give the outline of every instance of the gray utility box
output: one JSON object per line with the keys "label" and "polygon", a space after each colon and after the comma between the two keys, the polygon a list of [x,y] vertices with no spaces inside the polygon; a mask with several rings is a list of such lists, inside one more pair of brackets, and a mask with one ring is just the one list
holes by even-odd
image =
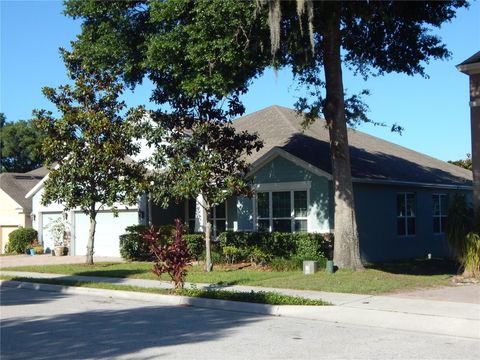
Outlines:
{"label": "gray utility box", "polygon": [[318,261],[303,261],[303,273],[306,275],[313,274],[317,272],[318,270]]}

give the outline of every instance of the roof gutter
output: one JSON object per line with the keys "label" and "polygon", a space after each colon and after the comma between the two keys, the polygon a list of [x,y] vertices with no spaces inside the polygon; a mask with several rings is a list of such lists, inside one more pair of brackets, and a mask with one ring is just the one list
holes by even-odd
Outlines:
{"label": "roof gutter", "polygon": [[352,182],[356,183],[369,184],[375,184],[397,186],[411,186],[429,188],[436,188],[458,190],[472,190],[473,188],[472,186],[466,185],[442,184],[428,183],[414,182],[404,181],[388,180],[372,179],[352,178]]}

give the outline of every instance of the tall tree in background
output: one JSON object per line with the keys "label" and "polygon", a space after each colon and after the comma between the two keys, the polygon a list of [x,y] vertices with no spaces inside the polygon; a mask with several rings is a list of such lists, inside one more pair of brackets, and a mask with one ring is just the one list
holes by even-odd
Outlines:
{"label": "tall tree in background", "polygon": [[195,119],[185,119],[181,122],[176,117],[161,115],[152,117],[158,121],[159,126],[147,137],[156,150],[153,157],[154,170],[152,174],[153,184],[150,189],[155,201],[165,206],[169,205],[172,200],[180,201],[191,198],[196,199],[201,194],[201,200],[196,202],[206,213],[206,225],[204,230],[206,255],[205,264],[205,271],[210,272],[213,267],[211,256],[211,245],[212,223],[211,214],[215,206],[222,204],[230,197],[234,195],[252,196],[251,182],[246,178],[249,168],[244,156],[258,150],[262,147],[262,143],[255,134],[244,132],[238,133],[229,123],[214,120],[202,121]]}
{"label": "tall tree in background", "polygon": [[93,73],[86,71],[81,67],[77,57],[67,52],[63,52],[64,59],[74,83],[73,88],[69,85],[60,86],[58,90],[47,87],[42,89],[43,94],[53,103],[62,115],[56,119],[50,111],[42,110],[34,110],[35,120],[47,134],[43,144],[43,150],[48,164],[59,164],[50,170],[49,176],[44,185],[42,204],[57,202],[64,204],[65,210],[79,208],[90,218],[90,224],[87,247],[86,264],[93,265],[94,245],[97,213],[105,206],[112,207],[115,213],[117,203],[132,205],[138,201],[139,191],[143,182],[143,166],[134,162],[127,157],[139,153],[139,146],[135,143],[136,133],[136,125],[144,115],[144,109],[141,107],[125,111],[126,104],[118,99],[122,92],[123,86],[115,82],[114,78],[105,73]]}
{"label": "tall tree in background", "polygon": [[66,14],[83,19],[82,32],[74,46],[88,61],[91,66],[119,70],[126,82],[132,85],[141,82],[145,74],[157,85],[152,97],[160,104],[173,103],[175,109],[190,108],[194,106],[213,109],[212,105],[227,97],[231,116],[242,113],[244,109],[238,96],[247,91],[249,82],[271,64],[276,67],[289,66],[299,81],[314,89],[310,98],[299,101],[299,109],[308,111],[310,120],[321,113],[325,116],[329,128],[335,196],[335,235],[334,258],[336,265],[343,268],[362,269],[357,232],[347,133],[347,123],[366,121],[364,104],[356,96],[345,99],[342,71],[342,66],[353,69],[364,77],[394,72],[425,76],[424,67],[430,58],[445,59],[450,54],[437,36],[431,34],[430,29],[454,18],[456,9],[467,5],[465,1],[420,2],[320,1],[288,1],[270,0],[257,2],[268,4],[265,8],[252,1],[219,0],[213,1],[169,0],[162,2],[137,1],[99,4],[92,0],[88,1],[69,0],[66,4]]}
{"label": "tall tree in background", "polygon": [[44,161],[44,157],[41,151],[41,146],[44,136],[41,130],[36,127],[32,120],[21,120],[14,122],[7,122],[4,114],[0,112],[0,172],[13,172],[24,173],[40,167]]}
{"label": "tall tree in background", "polygon": [[472,170],[472,163],[471,154],[467,154],[466,157],[466,159],[457,160],[453,161],[447,161],[450,163],[461,167],[468,170]]}

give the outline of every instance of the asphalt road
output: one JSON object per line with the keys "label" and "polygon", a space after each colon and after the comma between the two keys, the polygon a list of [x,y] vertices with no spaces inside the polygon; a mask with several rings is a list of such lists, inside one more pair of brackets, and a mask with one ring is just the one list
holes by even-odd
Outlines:
{"label": "asphalt road", "polygon": [[266,316],[187,307],[165,306],[144,302],[78,295],[66,295],[61,293],[9,288],[3,287],[1,291],[1,359],[154,359],[161,358],[198,359],[410,359],[477,359],[480,352],[480,341],[469,339],[419,333],[331,323],[312,320]]}

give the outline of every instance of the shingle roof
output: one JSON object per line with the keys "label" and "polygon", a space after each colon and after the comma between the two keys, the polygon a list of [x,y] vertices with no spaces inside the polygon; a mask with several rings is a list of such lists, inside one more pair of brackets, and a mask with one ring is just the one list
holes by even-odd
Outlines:
{"label": "shingle roof", "polygon": [[44,176],[37,176],[27,173],[0,173],[0,188],[6,193],[26,211],[32,210],[31,199],[26,199],[25,196]]}
{"label": "shingle roof", "polygon": [[42,166],[42,167],[35,169],[26,173],[27,174],[34,176],[38,176],[43,177],[49,173],[49,171],[47,167],[46,166]]}
{"label": "shingle roof", "polygon": [[479,51],[461,63],[456,66],[458,66],[471,64],[480,62],[480,51]]}
{"label": "shingle roof", "polygon": [[[429,184],[471,186],[472,180],[472,172],[467,170],[356,130],[349,129],[348,133],[351,158],[352,176],[359,179],[422,183]],[[278,147],[322,170],[331,174],[331,168],[329,144],[329,136],[325,121],[320,119],[303,131],[301,125],[302,119],[294,110],[278,106],[272,106],[234,120],[233,125],[238,130],[256,131],[264,141],[264,147],[257,153],[252,154],[248,160],[253,163],[273,148]]]}

